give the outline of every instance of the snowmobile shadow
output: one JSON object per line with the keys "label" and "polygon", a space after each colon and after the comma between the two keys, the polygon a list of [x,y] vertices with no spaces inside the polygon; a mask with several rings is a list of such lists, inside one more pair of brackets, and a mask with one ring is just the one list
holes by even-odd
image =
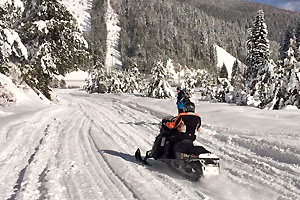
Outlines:
{"label": "snowmobile shadow", "polygon": [[132,155],[124,153],[111,150],[98,150],[104,153],[119,157],[127,161],[134,162],[132,163],[136,163],[136,160],[134,155]]}
{"label": "snowmobile shadow", "polygon": [[167,163],[151,159],[148,159],[147,162],[148,162],[152,165],[150,166],[144,165],[136,161],[136,159],[134,155],[132,155],[125,153],[119,152],[112,150],[98,150],[104,153],[119,157],[125,160],[126,161],[128,161],[138,165],[142,165],[146,167],[146,169],[147,169],[152,172],[155,172],[158,177],[163,178],[172,178],[180,180],[187,180],[187,178],[179,174],[167,164]]}

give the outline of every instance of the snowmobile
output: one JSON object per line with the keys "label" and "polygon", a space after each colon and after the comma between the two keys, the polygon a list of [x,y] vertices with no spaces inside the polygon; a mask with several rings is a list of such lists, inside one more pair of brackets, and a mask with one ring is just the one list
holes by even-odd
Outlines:
{"label": "snowmobile", "polygon": [[137,161],[142,163],[145,165],[152,166],[147,161],[148,158],[152,158],[159,161],[165,162],[173,169],[184,176],[193,181],[198,181],[201,177],[205,177],[219,175],[220,171],[220,165],[218,156],[214,154],[205,152],[198,155],[190,155],[185,153],[177,152],[172,152],[172,154],[167,157],[162,156],[164,152],[164,147],[166,143],[166,138],[163,134],[159,134],[157,137],[151,150],[147,151],[145,156],[143,158],[141,155],[140,149],[138,148],[135,153],[135,157]]}

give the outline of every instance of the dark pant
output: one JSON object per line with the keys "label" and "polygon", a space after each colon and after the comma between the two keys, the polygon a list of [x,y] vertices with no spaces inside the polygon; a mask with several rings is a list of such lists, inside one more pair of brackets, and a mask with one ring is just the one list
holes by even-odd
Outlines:
{"label": "dark pant", "polygon": [[188,154],[197,155],[204,153],[211,153],[204,148],[205,147],[199,146],[194,146],[193,141],[191,140],[183,140],[181,141],[180,141],[175,144],[174,145],[172,149],[175,152],[179,152]]}
{"label": "dark pant", "polygon": [[179,109],[178,107],[178,114],[183,113],[183,109]]}

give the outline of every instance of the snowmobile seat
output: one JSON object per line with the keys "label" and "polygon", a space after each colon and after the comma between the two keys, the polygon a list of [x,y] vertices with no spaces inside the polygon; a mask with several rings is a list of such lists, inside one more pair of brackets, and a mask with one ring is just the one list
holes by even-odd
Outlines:
{"label": "snowmobile seat", "polygon": [[177,143],[173,146],[172,151],[177,152],[185,153],[191,155],[199,155],[205,153],[211,153],[204,148],[205,147],[199,146],[195,146],[191,140],[183,140]]}

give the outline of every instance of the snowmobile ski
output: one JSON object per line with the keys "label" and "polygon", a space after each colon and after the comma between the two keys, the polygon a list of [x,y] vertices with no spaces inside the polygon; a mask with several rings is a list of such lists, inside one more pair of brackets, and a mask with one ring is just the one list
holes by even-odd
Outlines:
{"label": "snowmobile ski", "polygon": [[[219,175],[220,171],[220,168],[219,159],[215,154],[209,153],[205,153],[198,155],[191,155],[184,153],[176,152],[175,151],[173,156],[169,158],[160,158],[154,159],[162,162],[166,162],[170,167],[184,176],[192,181],[198,181],[200,178]],[[138,148],[135,153],[135,157],[137,161],[145,165],[150,166],[152,165],[146,161],[149,158],[153,158],[151,152],[151,150],[146,152],[146,153],[145,157],[142,157],[141,154],[140,149]]]}
{"label": "snowmobile ski", "polygon": [[150,166],[152,165],[150,163],[146,161],[148,157],[147,158],[148,153],[145,154],[147,155],[143,158],[142,159],[141,153],[139,148],[138,148],[135,153],[135,155],[136,161],[137,161],[145,165]]}

